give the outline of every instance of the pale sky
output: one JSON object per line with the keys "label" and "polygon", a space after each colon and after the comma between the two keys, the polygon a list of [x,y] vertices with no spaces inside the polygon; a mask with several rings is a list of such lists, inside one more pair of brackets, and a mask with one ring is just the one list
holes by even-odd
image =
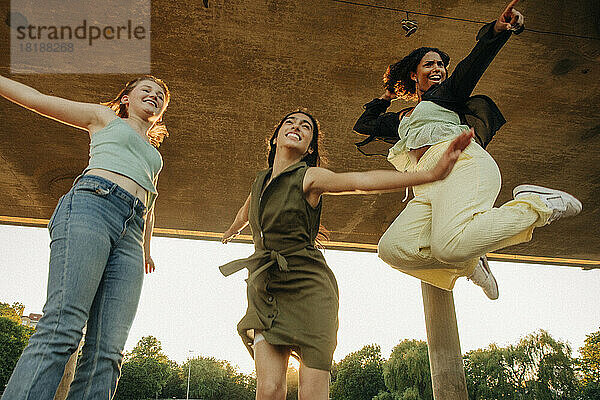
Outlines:
{"label": "pale sky", "polygon": [[[139,307],[125,350],[131,350],[142,336],[152,335],[160,339],[164,351],[171,359],[181,363],[191,354],[195,356],[210,356],[228,361],[247,374],[254,370],[253,362],[237,334],[236,325],[246,310],[244,270],[225,279],[217,268],[220,264],[252,254],[252,246],[248,245],[155,237],[152,241],[152,255],[157,267],[156,273],[146,275]],[[600,270],[584,271],[580,268],[489,262],[499,284],[500,299],[489,301],[480,288],[463,278],[458,280],[454,293],[459,332],[463,353],[495,343],[501,346],[516,343],[520,338],[541,328],[547,330],[554,338],[568,342],[576,354],[587,335],[600,329]],[[420,284],[418,280],[393,269],[377,258],[376,254],[326,250],[324,256],[337,278],[340,290],[340,327],[338,333],[338,346],[334,356],[335,362],[368,344],[380,344],[385,359],[402,339],[426,339]],[[6,303],[21,302],[26,306],[25,313],[41,313],[46,293],[49,247],[47,229],[6,226],[0,225],[0,301]]]}

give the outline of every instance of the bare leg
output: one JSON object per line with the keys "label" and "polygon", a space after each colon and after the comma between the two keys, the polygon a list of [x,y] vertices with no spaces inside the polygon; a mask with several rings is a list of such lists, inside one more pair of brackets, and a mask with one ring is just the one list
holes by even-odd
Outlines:
{"label": "bare leg", "polygon": [[298,400],[325,400],[329,399],[329,389],[330,375],[329,371],[321,370],[308,367],[301,363],[299,371],[299,377]]}
{"label": "bare leg", "polygon": [[276,346],[269,344],[266,340],[262,340],[254,345],[254,355],[257,379],[257,383],[256,400],[285,400],[287,390],[286,381],[286,374],[290,353],[290,349],[280,346]]}

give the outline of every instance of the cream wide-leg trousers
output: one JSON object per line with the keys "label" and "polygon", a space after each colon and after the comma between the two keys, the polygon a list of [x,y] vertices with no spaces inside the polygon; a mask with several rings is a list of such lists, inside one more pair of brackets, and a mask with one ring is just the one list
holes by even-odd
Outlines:
{"label": "cream wide-leg trousers", "polygon": [[[512,200],[497,208],[492,207],[500,191],[501,179],[499,168],[491,156],[473,141],[461,155],[449,176],[443,180],[414,187],[414,197],[382,236],[378,245],[378,254],[381,259],[393,267],[442,289],[451,291],[457,278],[461,276],[470,276],[482,254],[531,240],[533,228],[546,224],[552,212],[535,194]],[[425,152],[412,171],[428,170],[434,167],[451,142],[447,141],[433,146]]]}

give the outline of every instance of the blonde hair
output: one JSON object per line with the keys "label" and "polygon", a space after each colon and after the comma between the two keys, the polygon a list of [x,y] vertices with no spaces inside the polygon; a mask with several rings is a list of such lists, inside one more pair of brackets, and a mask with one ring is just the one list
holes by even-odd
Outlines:
{"label": "blonde hair", "polygon": [[161,80],[151,75],[144,75],[128,82],[125,86],[114,99],[107,102],[100,103],[109,107],[121,118],[127,118],[128,116],[127,105],[122,103],[121,102],[122,97],[129,94],[140,82],[148,80],[157,83],[164,91],[165,95],[163,108],[157,120],[147,133],[150,142],[154,147],[158,148],[165,138],[169,136],[166,126],[162,119],[163,114],[167,107],[170,99],[170,92],[166,84]]}

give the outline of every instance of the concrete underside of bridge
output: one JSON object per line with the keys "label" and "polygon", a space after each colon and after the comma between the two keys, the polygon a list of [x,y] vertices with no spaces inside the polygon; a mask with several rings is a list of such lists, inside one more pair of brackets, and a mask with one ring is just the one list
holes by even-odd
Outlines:
{"label": "concrete underside of bridge", "polygon": [[[151,73],[167,81],[174,97],[164,117],[171,135],[161,147],[165,165],[160,178],[155,222],[160,234],[183,237],[215,238],[227,228],[246,197],[256,172],[266,166],[265,138],[285,113],[299,106],[308,107],[321,122],[329,168],[337,172],[391,167],[383,157],[366,158],[357,151],[353,143],[362,138],[351,131],[364,103],[381,94],[381,76],[387,66],[414,48],[427,45],[441,48],[452,56],[451,68],[471,50],[480,21],[493,21],[505,6],[504,0],[392,1],[359,0],[354,3],[336,0],[274,1],[211,0],[207,2],[155,0],[151,8]],[[535,231],[533,241],[499,251],[499,259],[515,254],[521,261],[543,256],[574,260],[573,265],[600,266],[600,3],[596,0],[582,0],[568,6],[562,1],[530,0],[517,7],[525,14],[527,31],[512,38],[487,71],[473,93],[492,96],[508,121],[487,148],[499,165],[504,180],[496,206],[510,199],[512,187],[525,182],[564,189],[582,200],[584,207],[581,215]],[[89,138],[85,133],[29,112],[7,101],[0,101],[0,214],[4,223],[40,224],[50,216],[57,200],[86,166]],[[324,199],[323,223],[331,232],[331,239],[350,249],[371,249],[404,206],[404,193],[360,196],[329,196]],[[10,11],[7,0],[0,5],[0,72],[46,93],[81,101],[101,102],[112,98],[132,75],[68,75],[64,74],[10,75],[9,25],[3,22]],[[410,18],[418,21],[419,28],[411,37],[405,37],[400,23],[407,13],[401,10],[411,10]],[[391,110],[399,110],[409,103],[395,102]]]}

